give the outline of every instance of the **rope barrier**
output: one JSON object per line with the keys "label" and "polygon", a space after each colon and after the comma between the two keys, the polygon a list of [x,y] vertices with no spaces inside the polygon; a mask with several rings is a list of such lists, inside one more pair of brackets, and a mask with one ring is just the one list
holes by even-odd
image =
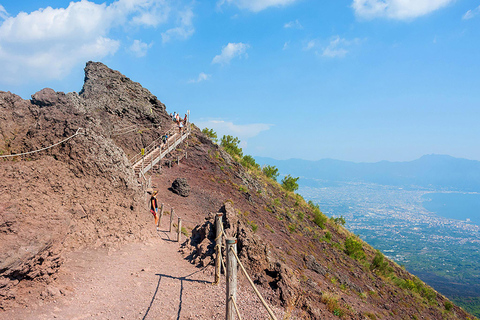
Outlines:
{"label": "rope barrier", "polygon": [[232,300],[234,307],[235,310],[238,318],[240,320],[242,320],[241,316],[239,312],[238,307],[236,303],[235,299],[232,298],[234,297],[230,297],[231,301]]}
{"label": "rope barrier", "polygon": [[[230,251],[232,251],[236,259],[247,279],[254,290],[256,294],[266,309],[270,316],[273,320],[277,320],[277,319],[268,305],[254,284],[243,265],[238,256],[236,252],[231,248],[230,247]],[[225,231],[223,227],[223,224],[219,224],[222,230],[221,235],[223,235],[224,239],[225,241],[227,237]],[[221,259],[222,264],[225,271],[226,271],[225,265],[223,259]],[[237,308],[235,305],[236,303],[234,299],[233,300],[235,308],[236,309]],[[225,248],[226,250],[226,247],[222,245],[221,248]],[[240,316],[239,319],[241,319]]]}
{"label": "rope barrier", "polygon": [[47,147],[37,150],[27,152],[18,154],[4,155],[0,156],[0,158],[12,157],[19,156],[36,153],[39,152],[52,148],[56,146],[69,140],[79,134],[79,132],[81,128],[78,128],[75,134],[63,140],[48,147]]}
{"label": "rope barrier", "polygon": [[258,290],[255,286],[253,282],[245,269],[238,256],[236,252],[231,248],[230,250],[234,255],[242,270],[252,287],[264,306],[267,310],[272,319],[277,320],[277,319],[270,308],[268,306]]}

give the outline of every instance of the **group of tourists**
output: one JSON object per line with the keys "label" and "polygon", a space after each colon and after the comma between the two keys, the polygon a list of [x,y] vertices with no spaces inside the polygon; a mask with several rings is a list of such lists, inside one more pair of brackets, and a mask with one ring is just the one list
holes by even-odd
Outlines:
{"label": "group of tourists", "polygon": [[174,112],[173,115],[171,112],[170,116],[172,120],[172,121],[176,122],[179,129],[179,133],[182,133],[183,128],[186,127],[187,123],[187,120],[188,118],[186,113],[183,119],[182,119],[179,114],[179,113]]}

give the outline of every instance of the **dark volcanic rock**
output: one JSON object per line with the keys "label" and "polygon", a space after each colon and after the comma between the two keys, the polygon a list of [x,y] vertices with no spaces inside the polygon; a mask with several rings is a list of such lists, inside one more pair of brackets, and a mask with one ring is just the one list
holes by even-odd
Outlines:
{"label": "dark volcanic rock", "polygon": [[184,178],[177,178],[172,184],[172,191],[184,197],[188,197],[190,193],[190,187],[186,179]]}

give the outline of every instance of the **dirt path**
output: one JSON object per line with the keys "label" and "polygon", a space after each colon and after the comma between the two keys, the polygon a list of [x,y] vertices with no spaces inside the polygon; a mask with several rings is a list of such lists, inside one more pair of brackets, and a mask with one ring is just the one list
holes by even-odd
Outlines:
{"label": "dirt path", "polygon": [[[55,289],[51,289],[55,299],[48,302],[43,300],[35,301],[27,308],[11,310],[0,314],[0,319],[150,319],[225,319],[225,282],[223,277],[218,287],[211,284],[213,267],[197,268],[181,257],[178,251],[179,244],[171,239],[177,236],[161,230],[158,238],[152,239],[145,243],[129,244],[119,249],[101,249],[70,253],[58,279],[57,284],[65,284],[67,289],[55,295]],[[239,286],[238,300],[244,317],[250,319],[267,319],[266,315],[249,288],[244,286]],[[166,229],[167,221],[162,224],[162,230]],[[275,311],[280,314],[280,310]]]}

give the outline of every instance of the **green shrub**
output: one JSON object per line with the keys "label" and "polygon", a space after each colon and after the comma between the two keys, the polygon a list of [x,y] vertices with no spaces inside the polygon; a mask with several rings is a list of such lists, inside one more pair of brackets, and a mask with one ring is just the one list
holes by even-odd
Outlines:
{"label": "green shrub", "polygon": [[258,230],[258,226],[254,221],[250,221],[249,223],[252,228],[252,230],[254,233]]}
{"label": "green shrub", "polygon": [[288,228],[290,232],[290,233],[294,233],[296,230],[296,225],[294,224],[290,224],[289,223]]}
{"label": "green shrub", "polygon": [[325,228],[325,223],[327,222],[328,218],[322,213],[321,213],[319,209],[318,211],[314,212],[314,220],[313,220],[316,225],[323,229]]}
{"label": "green shrub", "polygon": [[242,159],[241,163],[244,167],[251,168],[255,168],[259,169],[260,167],[255,161],[255,160],[252,156],[248,155],[245,155]]}
{"label": "green shrub", "polygon": [[344,217],[342,216],[334,218],[332,216],[332,219],[335,224],[342,225],[342,226],[345,225],[346,222]]}
{"label": "green shrub", "polygon": [[279,176],[278,168],[277,168],[274,166],[267,165],[262,168],[262,171],[266,177],[267,177],[274,180],[275,181],[277,181],[277,177]]}
{"label": "green shrub", "polygon": [[332,235],[328,230],[325,235],[325,238],[329,241],[331,241],[332,237]]}
{"label": "green shrub", "polygon": [[236,137],[234,137],[230,135],[224,135],[221,140],[221,145],[225,150],[227,152],[232,156],[237,156],[241,158],[243,157],[243,152],[241,148],[239,146],[240,140]]}
{"label": "green shrub", "polygon": [[282,180],[282,186],[286,191],[290,191],[293,192],[297,190],[299,186],[297,182],[299,179],[299,177],[295,178],[294,178],[290,175],[286,175]]}
{"label": "green shrub", "polygon": [[205,128],[202,130],[202,134],[203,133],[208,137],[214,142],[217,143],[218,139],[217,138],[217,134],[213,129]]}
{"label": "green shrub", "polygon": [[377,249],[375,256],[370,265],[370,270],[374,271],[375,270],[376,270],[384,274],[388,265],[388,262],[384,261],[384,255],[378,250]]}
{"label": "green shrub", "polygon": [[451,302],[447,300],[447,301],[444,302],[444,306],[447,311],[450,311],[453,307],[453,306],[452,302]]}
{"label": "green shrub", "polygon": [[361,259],[365,258],[365,253],[362,246],[361,242],[354,237],[352,236],[345,240],[345,253],[355,259]]}

